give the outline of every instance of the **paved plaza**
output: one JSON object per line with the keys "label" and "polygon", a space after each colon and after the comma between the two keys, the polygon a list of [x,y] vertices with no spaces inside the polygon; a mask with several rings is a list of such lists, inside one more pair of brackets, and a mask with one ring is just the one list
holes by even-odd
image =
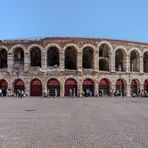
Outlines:
{"label": "paved plaza", "polygon": [[77,98],[73,99],[65,98],[41,98],[37,97],[18,99],[20,98],[8,98],[0,98],[0,148],[148,148],[148,98]]}

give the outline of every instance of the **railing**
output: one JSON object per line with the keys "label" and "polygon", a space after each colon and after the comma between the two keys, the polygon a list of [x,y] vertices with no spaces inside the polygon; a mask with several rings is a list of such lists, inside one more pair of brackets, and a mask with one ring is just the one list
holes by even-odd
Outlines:
{"label": "railing", "polygon": [[96,71],[95,73],[94,69],[83,69],[83,75],[95,75]]}

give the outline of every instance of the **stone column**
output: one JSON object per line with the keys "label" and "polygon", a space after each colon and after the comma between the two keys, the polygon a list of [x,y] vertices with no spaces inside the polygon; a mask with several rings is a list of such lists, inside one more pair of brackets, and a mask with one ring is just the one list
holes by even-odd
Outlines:
{"label": "stone column", "polygon": [[46,68],[47,70],[47,63],[46,58],[47,60],[45,52],[42,52],[41,55],[41,68],[45,70]]}
{"label": "stone column", "polygon": [[99,88],[98,79],[94,79],[94,96],[96,92],[99,96]]}
{"label": "stone column", "polygon": [[128,54],[126,57],[126,62],[125,60],[126,64],[126,72],[129,73],[130,71],[130,56]]}
{"label": "stone column", "polygon": [[143,71],[144,68],[143,57],[143,56],[140,56],[140,73],[143,73],[144,69]]}
{"label": "stone column", "polygon": [[31,64],[30,62],[30,58],[28,53],[25,53],[24,60],[24,70],[27,71],[28,71]]}
{"label": "stone column", "polygon": [[78,52],[77,59],[77,69],[78,71],[82,71],[82,52]]}
{"label": "stone column", "polygon": [[82,90],[83,92],[82,87],[82,80],[80,78],[78,81],[78,88],[80,92],[80,98],[82,95]]}
{"label": "stone column", "polygon": [[111,60],[109,62],[110,66],[110,70],[111,72],[115,72],[115,53],[111,53]]}
{"label": "stone column", "polygon": [[94,52],[94,57],[93,61],[94,65],[94,69],[95,71],[99,71],[99,52],[97,51]]}
{"label": "stone column", "polygon": [[60,51],[60,55],[59,60],[60,66],[59,64],[60,68],[60,71],[64,71],[65,64],[64,53],[63,51]]}
{"label": "stone column", "polygon": [[127,97],[130,97],[131,95],[131,89],[130,84],[127,84]]}
{"label": "stone column", "polygon": [[8,54],[8,58],[7,62],[8,66],[8,70],[11,71],[13,68],[14,61],[13,60],[13,54],[9,53]]}
{"label": "stone column", "polygon": [[65,88],[64,83],[64,81],[61,81],[60,86],[60,97],[64,97]]}

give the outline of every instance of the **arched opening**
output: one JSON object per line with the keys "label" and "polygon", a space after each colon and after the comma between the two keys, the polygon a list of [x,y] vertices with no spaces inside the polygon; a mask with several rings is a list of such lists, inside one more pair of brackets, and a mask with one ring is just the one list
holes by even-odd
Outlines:
{"label": "arched opening", "polygon": [[66,80],[65,83],[65,96],[69,96],[70,91],[72,91],[73,96],[77,96],[77,83],[75,79],[71,78],[70,78]]}
{"label": "arched opening", "polygon": [[53,78],[53,79],[48,80],[47,84],[47,88],[49,93],[49,96],[56,96],[56,92],[58,97],[59,95],[60,97],[60,84],[58,80]]}
{"label": "arched opening", "polygon": [[88,97],[89,96],[94,96],[94,84],[93,80],[92,80],[88,78],[89,79],[85,79],[83,82],[83,87],[82,85],[83,89],[83,95]]}
{"label": "arched opening", "polygon": [[148,80],[145,80],[144,83],[144,92],[145,96],[148,96]]}
{"label": "arched opening", "polygon": [[89,47],[87,47],[83,49],[83,61],[82,62],[83,68],[88,69],[94,68],[93,67],[93,49]]}
{"label": "arched opening", "polygon": [[56,67],[59,66],[59,51],[56,47],[52,47],[48,49],[47,56],[47,66],[52,66]]}
{"label": "arched opening", "polygon": [[22,48],[16,48],[14,51],[14,65],[18,64],[19,66],[23,67],[24,65],[24,52]]}
{"label": "arched opening", "polygon": [[7,91],[8,85],[7,81],[3,79],[1,79],[0,82],[0,87],[2,90],[3,97],[4,96],[8,95],[7,94]]}
{"label": "arched opening", "polygon": [[0,68],[7,68],[7,51],[4,49],[0,49]]}
{"label": "arched opening", "polygon": [[115,70],[118,71],[125,71],[125,56],[126,58],[125,54],[122,49],[118,49],[115,53]]}
{"label": "arched opening", "polygon": [[148,52],[145,52],[144,55],[143,59],[144,67],[144,72],[147,73],[148,73]]}
{"label": "arched opening", "polygon": [[17,90],[21,90],[20,91],[22,90],[25,91],[25,85],[23,81],[24,80],[18,79],[16,81],[15,79],[14,86],[14,93],[17,93]]}
{"label": "arched opening", "polygon": [[76,70],[77,68],[77,50],[73,47],[68,47],[65,51],[65,69]]}
{"label": "arched opening", "polygon": [[105,44],[102,44],[99,49],[99,70],[102,71],[110,71],[110,59],[111,51],[109,50],[111,50],[109,46]]}
{"label": "arched opening", "polygon": [[109,95],[110,93],[110,83],[108,79],[104,78],[100,80],[99,85],[99,94],[100,96]]}
{"label": "arched opening", "polygon": [[132,51],[130,55],[130,71],[133,72],[139,72],[140,61],[138,52],[136,51]]}
{"label": "arched opening", "polygon": [[131,94],[132,96],[136,96],[140,95],[139,92],[140,88],[140,84],[138,80],[134,79],[131,81]]}
{"label": "arched opening", "polygon": [[32,48],[30,52],[31,52],[30,57],[31,55],[30,59],[31,57],[31,66],[36,67],[41,67],[41,50],[37,47],[33,47],[35,48]]}
{"label": "arched opening", "polygon": [[31,87],[30,91],[30,95],[33,96],[42,96],[42,82],[38,79],[34,79],[31,81],[31,85],[30,89]]}
{"label": "arched opening", "polygon": [[123,96],[127,95],[125,94],[126,92],[126,85],[124,80],[122,79],[118,79],[116,82],[116,95]]}
{"label": "arched opening", "polygon": [[100,59],[99,62],[99,70],[102,71],[109,71],[109,63],[107,62],[110,62],[106,59]]}

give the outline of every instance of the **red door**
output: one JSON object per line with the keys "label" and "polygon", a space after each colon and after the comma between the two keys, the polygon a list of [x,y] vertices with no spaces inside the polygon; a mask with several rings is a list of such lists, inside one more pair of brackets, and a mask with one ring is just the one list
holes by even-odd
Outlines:
{"label": "red door", "polygon": [[101,94],[103,91],[103,95],[109,95],[110,84],[108,80],[108,79],[103,78],[103,79],[100,80],[99,85],[99,93]]}
{"label": "red door", "polygon": [[57,90],[57,96],[60,96],[60,84],[58,80],[56,79],[50,79],[47,83],[47,88],[49,92],[50,97],[51,96],[55,96],[55,90]]}
{"label": "red door", "polygon": [[65,85],[65,96],[69,96],[69,93],[70,89],[71,89],[74,95],[74,92],[76,96],[77,94],[77,83],[75,79],[70,78],[66,80]]}
{"label": "red door", "polygon": [[3,96],[6,96],[7,94],[7,90],[8,84],[6,80],[2,79],[0,81],[0,87],[2,90]]}
{"label": "red door", "polygon": [[14,92],[16,93],[18,89],[21,90],[25,91],[23,90],[25,90],[25,86],[23,80],[19,79],[17,79],[14,84]]}
{"label": "red door", "polygon": [[83,82],[83,91],[85,96],[94,96],[94,84],[92,80],[90,79],[85,79]]}
{"label": "red door", "polygon": [[31,91],[30,95],[33,96],[42,96],[42,84],[40,80],[39,79],[35,79],[31,81]]}

